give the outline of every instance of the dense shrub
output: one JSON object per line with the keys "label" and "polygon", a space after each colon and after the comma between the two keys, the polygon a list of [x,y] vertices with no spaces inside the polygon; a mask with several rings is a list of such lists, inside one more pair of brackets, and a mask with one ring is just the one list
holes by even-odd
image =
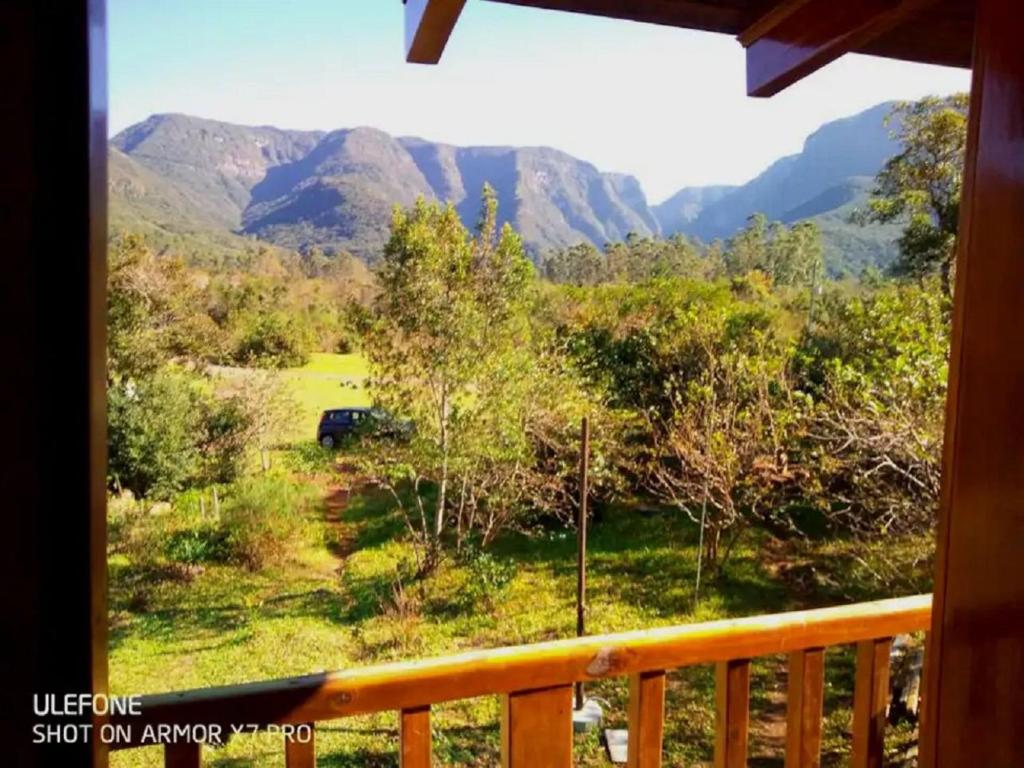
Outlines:
{"label": "dense shrub", "polygon": [[115,383],[108,388],[108,481],[113,490],[130,490],[137,499],[164,500],[189,487],[234,480],[240,472],[249,418],[239,401],[214,397],[205,379],[185,372],[167,369],[141,379]]}
{"label": "dense shrub", "polygon": [[222,508],[222,524],[232,558],[252,569],[257,569],[282,559],[286,554],[289,546],[302,538],[303,534],[309,531],[309,513],[316,500],[315,488],[272,475],[246,479],[232,486]]}
{"label": "dense shrub", "polygon": [[277,368],[298,367],[306,364],[309,360],[312,349],[312,341],[309,331],[297,318],[278,312],[256,316],[245,329],[234,353],[234,360],[239,363],[266,368]]}
{"label": "dense shrub", "polygon": [[221,527],[212,523],[207,523],[175,532],[169,535],[164,548],[164,555],[171,561],[192,565],[213,562],[223,562],[229,559],[231,551],[227,532]]}

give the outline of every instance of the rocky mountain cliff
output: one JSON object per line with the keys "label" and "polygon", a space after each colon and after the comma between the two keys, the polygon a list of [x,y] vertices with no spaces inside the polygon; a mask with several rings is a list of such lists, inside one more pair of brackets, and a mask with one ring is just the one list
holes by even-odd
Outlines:
{"label": "rocky mountain cliff", "polygon": [[687,187],[657,206],[650,205],[639,182],[632,176],[604,172],[559,150],[541,147],[458,147],[415,138],[397,138],[370,127],[326,132],[243,126],[177,114],[156,115],[119,133],[111,142],[110,181],[113,224],[158,233],[167,239],[199,235],[228,246],[261,241],[296,250],[350,251],[372,264],[386,239],[393,204],[410,205],[418,196],[451,201],[468,225],[477,221],[483,183],[491,183],[499,195],[501,219],[514,225],[534,255],[585,241],[599,246],[624,239],[631,231],[646,236],[682,233],[707,241],[731,236],[756,211],[787,223],[809,218],[818,222],[824,232],[831,271],[839,273],[886,262],[892,257],[893,227],[856,227],[848,223],[849,213],[864,202],[874,176],[896,149],[882,120],[891,106],[886,103],[853,117],[827,124],[808,138],[801,153],[780,159],[744,186]]}

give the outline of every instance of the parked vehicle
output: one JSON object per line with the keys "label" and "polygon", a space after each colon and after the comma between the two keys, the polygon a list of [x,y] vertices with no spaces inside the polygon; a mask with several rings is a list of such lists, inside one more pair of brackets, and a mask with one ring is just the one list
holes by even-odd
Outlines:
{"label": "parked vehicle", "polygon": [[378,437],[407,438],[412,432],[413,428],[410,422],[396,420],[391,414],[379,408],[359,407],[348,407],[323,411],[317,430],[317,440],[320,445],[328,449],[336,447],[342,441],[357,434],[366,434]]}

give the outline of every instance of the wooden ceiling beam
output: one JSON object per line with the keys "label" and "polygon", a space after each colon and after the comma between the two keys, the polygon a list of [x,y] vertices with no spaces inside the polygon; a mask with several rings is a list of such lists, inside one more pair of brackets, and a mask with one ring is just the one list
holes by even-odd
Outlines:
{"label": "wooden ceiling beam", "polygon": [[465,4],[466,0],[405,0],[405,28],[406,60],[411,63],[432,64],[438,63]]}
{"label": "wooden ceiling beam", "polygon": [[670,26],[734,34],[745,28],[751,16],[751,6],[761,0],[719,0],[713,3],[706,0],[634,0],[627,2],[620,0],[488,0],[492,2],[635,21]]}
{"label": "wooden ceiling beam", "polygon": [[937,0],[929,0],[788,0],[779,4],[740,34],[738,40],[746,47],[748,95],[762,97],[772,96],[848,52],[856,51],[904,23]]}

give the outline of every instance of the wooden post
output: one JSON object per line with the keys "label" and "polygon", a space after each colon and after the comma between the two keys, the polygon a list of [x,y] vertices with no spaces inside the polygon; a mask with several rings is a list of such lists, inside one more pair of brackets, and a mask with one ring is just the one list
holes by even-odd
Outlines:
{"label": "wooden post", "polygon": [[745,659],[717,663],[716,669],[716,738],[714,768],[745,768],[747,763],[750,661]]}
{"label": "wooden post", "polygon": [[[582,420],[581,439],[578,517],[577,536],[577,625],[576,629],[577,637],[582,637],[585,633],[586,591],[586,548],[589,484],[589,464],[590,438],[589,419],[585,416]],[[583,682],[577,682],[575,686],[575,709],[582,709],[584,700]]]}
{"label": "wooden post", "polygon": [[502,768],[571,768],[573,739],[571,713],[573,701],[573,690],[570,684],[544,689],[511,693],[503,696],[501,730]]}
{"label": "wooden post", "polygon": [[431,768],[432,743],[430,721],[430,706],[425,706],[412,709],[402,710],[400,714],[400,741],[399,762],[400,768]]}
{"label": "wooden post", "polygon": [[664,721],[665,686],[666,676],[664,671],[653,671],[631,675],[629,679],[628,735],[627,768],[660,768],[662,760]]}
{"label": "wooden post", "polygon": [[824,681],[824,648],[795,652],[790,655],[789,664],[787,707],[786,756],[785,768],[820,768],[820,755],[822,727]]}
{"label": "wooden post", "polygon": [[184,742],[180,742],[166,745],[164,749],[164,768],[200,768],[202,747],[200,743]]}
{"label": "wooden post", "polygon": [[892,639],[887,638],[860,642],[857,646],[852,755],[851,768],[882,768],[884,757],[884,735],[889,689],[889,668]]}
{"label": "wooden post", "polygon": [[[5,75],[0,101],[6,157],[0,195],[0,228],[4,257],[0,302],[4,340],[5,396],[0,403],[5,445],[3,481],[7,509],[3,533],[5,556],[0,559],[0,582],[5,586],[3,631],[6,665],[0,700],[3,764],[25,768],[107,766],[107,749],[100,738],[79,739],[76,743],[34,743],[32,694],[76,695],[107,692],[106,473],[106,384],[107,118],[106,1],[66,0],[60,3],[0,2],[0,69]],[[104,719],[85,714],[63,723],[97,727]]]}
{"label": "wooden post", "polygon": [[315,768],[316,763],[315,756],[315,724],[309,722],[310,738],[306,741],[300,741],[293,737],[285,739],[285,768]]}
{"label": "wooden post", "polygon": [[1019,0],[976,0],[974,70],[959,232],[937,552],[934,611],[927,666],[924,726],[921,742],[921,768],[973,768],[1020,765],[1024,751],[1024,510],[1024,349],[1020,339],[1024,321],[1024,119],[1024,21]]}

